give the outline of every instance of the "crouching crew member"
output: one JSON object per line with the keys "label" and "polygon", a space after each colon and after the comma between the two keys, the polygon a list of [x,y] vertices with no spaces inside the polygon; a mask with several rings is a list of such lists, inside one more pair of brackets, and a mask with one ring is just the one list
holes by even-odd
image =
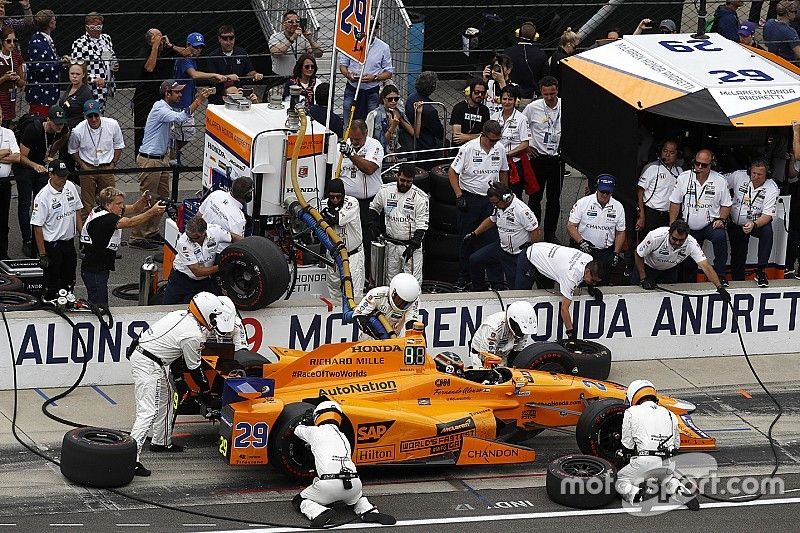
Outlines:
{"label": "crouching crew member", "polygon": [[335,401],[323,401],[313,411],[308,413],[294,429],[295,435],[310,446],[314,459],[317,476],[310,485],[292,499],[294,508],[311,520],[311,528],[321,528],[328,524],[336,514],[328,505],[341,501],[350,506],[363,522],[393,525],[396,521],[394,517],[379,512],[362,493],[362,484],[352,460],[352,451],[348,439],[340,429],[343,417],[341,406]]}
{"label": "crouching crew member", "polygon": [[536,334],[538,325],[535,311],[532,305],[526,301],[519,301],[511,303],[506,310],[495,313],[487,317],[477,329],[470,343],[470,365],[475,368],[482,367],[481,352],[485,352],[502,357],[504,365],[510,366],[518,353],[532,342],[531,335]]}
{"label": "crouching crew member", "polygon": [[[209,224],[215,224],[230,233],[244,238],[247,224],[244,208],[253,198],[253,181],[250,177],[242,176],[233,181],[230,192],[220,189],[212,192],[202,202],[197,213]],[[220,251],[224,250],[229,243],[220,243]]]}
{"label": "crouching crew member", "polygon": [[370,321],[379,312],[385,316],[396,334],[400,334],[403,329],[411,329],[413,323],[420,320],[418,315],[419,299],[421,292],[420,284],[413,275],[406,273],[399,273],[391,280],[390,285],[373,288],[365,295],[354,311],[353,318],[358,324],[363,334],[376,338],[380,338]]}
{"label": "crouching crew member", "polygon": [[[321,216],[340,236],[348,252],[349,267],[353,290],[353,297],[355,301],[360,301],[363,296],[365,281],[365,268],[361,218],[359,202],[355,197],[345,194],[344,182],[340,179],[333,179],[327,184],[326,193],[326,198],[321,202],[320,209]],[[342,303],[342,278],[335,264],[327,267],[327,275],[329,296],[336,303]]]}

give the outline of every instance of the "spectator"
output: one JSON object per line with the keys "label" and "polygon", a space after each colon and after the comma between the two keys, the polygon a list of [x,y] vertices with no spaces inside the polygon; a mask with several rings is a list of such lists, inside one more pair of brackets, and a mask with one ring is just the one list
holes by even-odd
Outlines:
{"label": "spectator", "polygon": [[[102,189],[98,195],[98,206],[90,211],[81,231],[80,240],[85,254],[81,263],[81,277],[87,289],[88,301],[97,305],[108,306],[108,284],[110,272],[115,270],[115,262],[120,245],[122,230],[133,227],[151,218],[159,218],[165,210],[164,204],[159,202],[148,208],[148,202],[146,194],[141,195],[136,203],[126,206],[124,194],[112,186]],[[134,215],[123,218],[123,214]]]}
{"label": "spectator", "polygon": [[122,131],[118,122],[112,118],[100,116],[101,108],[100,103],[96,100],[89,100],[83,105],[85,120],[78,124],[71,134],[68,146],[68,151],[80,170],[89,173],[80,175],[81,201],[84,206],[80,217],[85,220],[96,204],[96,196],[98,192],[108,187],[115,187],[115,177],[113,172],[125,146]]}
{"label": "spectator", "polygon": [[301,99],[309,104],[313,101],[314,97],[315,86],[318,81],[317,73],[318,67],[316,60],[312,54],[302,54],[295,65],[292,75],[284,84],[283,95],[283,99],[288,102],[290,95],[289,89],[292,84],[301,87]]}
{"label": "spectator", "polygon": [[521,100],[520,105],[523,107],[532,101],[536,96],[536,92],[540,79],[549,74],[548,57],[536,42],[538,35],[534,22],[527,21],[522,24],[519,30],[519,41],[514,45],[505,49],[503,53],[511,59],[513,66],[513,75],[510,80],[518,86]]}
{"label": "spectator", "polygon": [[[355,91],[360,75],[361,81],[358,98],[355,102],[355,111],[354,118],[365,119],[367,114],[378,106],[380,83],[390,80],[394,72],[390,48],[386,43],[377,37],[379,23],[376,22],[375,33],[369,47],[369,51],[366,64],[363,68],[363,76],[361,75],[362,67],[361,63],[341,54],[339,60],[339,71],[349,80],[345,86],[343,101],[343,118],[346,128],[350,123],[350,116],[354,103]],[[405,114],[410,117],[408,107]]]}
{"label": "spectator", "polygon": [[661,145],[658,159],[644,168],[638,181],[637,194],[639,211],[635,227],[637,232],[642,231],[646,234],[657,228],[668,225],[669,217],[670,196],[675,186],[677,178],[683,171],[681,167],[676,164],[678,153],[678,142],[671,140],[667,140]]}
{"label": "spectator", "polygon": [[169,41],[168,37],[155,28],[150,28],[145,35],[145,44],[136,57],[146,58],[138,75],[139,82],[136,86],[132,101],[134,121],[134,143],[135,153],[139,153],[144,135],[144,129],[147,117],[154,103],[161,99],[160,88],[161,82],[171,76],[174,66],[174,58],[178,56],[185,57],[192,53],[189,46],[184,47],[176,46]]}
{"label": "spectator", "polygon": [[532,190],[532,182],[536,181],[527,152],[529,146],[530,132],[527,118],[514,107],[518,100],[517,95],[517,86],[509,85],[502,90],[501,95],[502,110],[490,117],[501,125],[501,142],[506,150],[506,154],[509,159],[509,181],[512,191],[520,198],[523,190]]}
{"label": "spectator", "polygon": [[[622,30],[618,27],[614,26],[607,29],[605,36],[596,40],[594,44],[590,46],[590,49],[595,48],[614,41],[620,39],[622,36]],[[646,24],[650,23],[650,19],[645,19],[647,20]],[[640,23],[640,27],[641,26],[644,21]]]}
{"label": "spectator", "polygon": [[[86,65],[83,61],[79,63],[73,63],[69,66],[68,73],[70,85],[66,90],[61,93],[58,104],[64,109],[67,120],[67,125],[71,130],[84,120],[84,104],[88,101],[93,99],[93,94],[92,90],[88,84],[87,71]],[[69,165],[69,161],[65,161]]]}
{"label": "spectator", "polygon": [[522,113],[528,118],[531,137],[528,153],[531,159],[531,164],[541,189],[529,197],[529,205],[538,219],[542,221],[541,202],[546,191],[547,197],[545,215],[543,221],[544,241],[557,242],[555,235],[560,215],[560,200],[564,168],[559,153],[561,130],[561,100],[558,96],[558,80],[548,75],[540,81],[540,98],[527,106]]}
{"label": "spectator", "polygon": [[763,159],[751,162],[749,176],[747,171],[741,170],[725,175],[729,188],[732,192],[731,214],[727,229],[731,249],[730,258],[732,281],[743,281],[745,277],[745,266],[748,254],[749,237],[758,237],[758,260],[755,278],[758,287],[768,287],[768,280],[764,270],[768,264],[772,250],[773,240],[772,220],[777,211],[777,200],[780,193],[779,188],[772,179],[767,179],[768,165]]}
{"label": "spectator", "polygon": [[[44,118],[48,116],[48,108],[57,103],[59,95],[58,84],[63,65],[57,54],[51,34],[56,26],[56,16],[52,10],[40,10],[33,19],[37,30],[30,39],[27,52],[27,81],[26,100],[29,104],[31,112]],[[68,61],[67,57],[63,58]]]}
{"label": "spectator", "polygon": [[[472,253],[469,258],[472,286],[471,291],[486,291],[486,272],[489,276],[489,281],[494,289],[503,284],[501,279],[497,279],[496,274],[501,273],[505,276],[506,288],[515,288],[517,262],[519,254],[532,244],[539,241],[541,236],[538,221],[528,206],[512,193],[511,189],[502,183],[494,182],[487,191],[488,198],[493,207],[492,214],[481,222],[475,230],[467,235],[467,239],[471,239],[496,226],[500,238]],[[494,268],[498,263],[501,268],[500,273]]]}
{"label": "spectator", "polygon": [[[13,131],[5,127],[0,127],[0,260],[9,259],[8,250],[9,218],[11,199],[11,180],[10,180],[12,164],[19,162],[20,155],[20,151]],[[5,123],[2,107],[0,107],[0,123]]]}
{"label": "spectator", "polygon": [[105,109],[106,98],[113,97],[115,87],[114,82],[114,77],[119,68],[119,63],[116,59],[111,38],[108,34],[102,33],[104,17],[96,12],[92,12],[85,16],[86,33],[72,43],[72,61],[83,61],[87,65],[88,81],[92,88],[95,99],[100,102],[101,110]]}
{"label": "spectator", "polygon": [[[242,78],[247,77],[256,82],[263,80],[264,75],[256,71],[245,49],[235,46],[235,32],[233,27],[229,25],[221,25],[217,34],[219,46],[212,51],[206,61],[205,71],[227,76],[229,80],[234,82],[238,88],[241,84]],[[216,93],[209,96],[209,104],[223,104],[223,97],[226,88],[224,84],[218,84]]]}
{"label": "spectator", "polygon": [[[232,95],[237,95],[244,96],[245,93],[243,88],[238,87],[230,82],[226,82],[232,84],[225,88],[224,93],[225,96]],[[258,96],[250,88],[249,96],[245,97],[252,103],[259,103]]]}
{"label": "spectator", "polygon": [[567,226],[567,233],[581,251],[589,254],[605,266],[615,268],[624,263],[622,248],[625,242],[625,215],[624,208],[620,202],[612,197],[615,187],[615,177],[608,174],[602,174],[597,177],[597,189],[595,193],[585,196],[577,201],[571,209]]}
{"label": "spectator", "polygon": [[[762,1],[752,1],[748,16],[748,20],[756,24],[762,23],[761,14],[764,2]],[[775,17],[776,8],[780,0],[770,0],[768,6],[766,17],[767,20]]]}
{"label": "spectator", "polygon": [[173,304],[188,303],[196,293],[206,291],[211,292],[215,291],[211,276],[219,272],[220,268],[216,259],[222,245],[240,240],[239,236],[231,234],[215,224],[207,224],[202,216],[196,215],[186,225],[185,231],[179,236],[176,246],[176,254],[173,265],[164,294],[164,304]]}
{"label": "spectator", "polygon": [[712,32],[716,32],[726,38],[735,42],[739,42],[738,31],[740,24],[737,13],[737,10],[744,4],[744,0],[726,0],[724,5],[719,5],[714,14],[714,20],[712,24]]}
{"label": "spectator", "polygon": [[[495,120],[489,120],[484,125],[480,136],[464,144],[459,150],[448,172],[450,183],[456,197],[459,233],[462,240],[477,228],[479,224],[489,216],[492,208],[487,195],[489,185],[496,180],[508,186],[508,162],[504,147],[501,143],[501,127]],[[459,251],[459,273],[456,285],[459,289],[465,289],[469,282],[469,259],[474,247],[471,242],[466,245],[462,245]]]}
{"label": "spectator", "polygon": [[[416,139],[416,150],[422,150],[439,148],[443,147],[444,129],[436,107],[430,104],[432,101],[430,97],[436,88],[438,78],[435,72],[429,71],[423,71],[417,78],[415,84],[416,91],[405,103],[406,116],[410,119],[414,128],[414,135]],[[423,158],[428,158],[427,157],[423,153]]]}
{"label": "spectator", "polygon": [[[244,175],[235,179],[232,184],[229,192],[222,189],[215,190],[204,199],[198,210],[198,214],[209,224],[214,224],[219,226],[224,230],[241,238],[245,236],[247,223],[244,210],[247,204],[251,202],[253,198],[254,184],[252,178]],[[227,247],[227,243],[221,243],[220,252]]]}
{"label": "spectator", "polygon": [[329,128],[341,140],[343,136],[343,121],[341,117],[328,108],[328,101],[330,90],[330,84],[326,82],[316,85],[314,103],[308,108],[308,114],[317,122],[324,125],[329,122]]}
{"label": "spectator", "polygon": [[748,20],[743,22],[738,31],[739,43],[744,45],[762,49],[765,50],[760,44],[755,41],[754,37],[757,27],[755,23]]}
{"label": "spectator", "polygon": [[798,7],[796,2],[788,0],[783,0],[777,4],[776,18],[768,20],[765,24],[763,30],[763,34],[764,42],[767,47],[768,51],[777,55],[790,62],[797,62],[800,58],[800,39],[796,30],[792,25],[797,18],[797,13]]}
{"label": "spectator", "polygon": [[[23,18],[15,17],[7,17],[5,8],[7,2],[0,3],[0,27],[4,28],[9,27],[16,31],[27,27],[33,25],[34,19],[29,0],[20,0],[19,3],[23,11],[24,16]],[[18,52],[18,47],[14,47]]]}
{"label": "spectator", "polygon": [[[670,197],[670,224],[680,217],[688,223],[691,234],[701,246],[706,239],[713,243],[714,259],[714,268],[723,286],[728,287],[725,277],[728,249],[724,222],[728,219],[732,202],[725,178],[710,168],[714,161],[714,155],[710,150],[704,149],[697,152],[692,163],[692,169],[683,172],[678,176],[676,185]],[[692,267],[693,261],[687,261],[689,267],[685,267],[682,281],[694,281],[696,269]]]}
{"label": "spectator", "polygon": [[631,35],[639,35],[643,34],[647,30],[653,30],[653,20],[649,18],[646,18],[641,20],[637,27]]}
{"label": "spectator", "polygon": [[0,109],[2,109],[3,122],[2,126],[8,128],[10,124],[16,117],[16,102],[18,89],[25,88],[25,82],[22,55],[16,50],[17,41],[14,29],[10,26],[3,26],[0,36],[0,73]]}
{"label": "spectator", "polygon": [[292,76],[294,67],[301,54],[308,53],[319,59],[323,56],[323,51],[314,38],[312,30],[301,25],[301,20],[297,12],[293,10],[288,10],[282,16],[282,31],[271,35],[268,44],[270,53],[272,57],[272,69],[275,74],[287,78]]}
{"label": "spectator", "polygon": [[80,211],[83,207],[76,186],[67,180],[68,170],[64,162],[55,158],[47,165],[48,183],[38,193],[35,198],[30,220],[33,230],[40,266],[43,270],[44,286],[44,299],[54,299],[61,288],[72,292],[76,279],[77,257],[74,240],[77,230],[82,224]]}
{"label": "spectator", "polygon": [[[354,300],[361,301],[365,285],[365,272],[363,243],[369,239],[363,239],[359,201],[354,197],[345,195],[344,184],[340,178],[328,181],[325,196],[320,205],[320,212],[323,218],[341,238],[344,246],[348,251],[348,260]],[[327,266],[327,277],[329,297],[335,302],[344,302],[342,296],[342,277],[335,265]]]}
{"label": "spectator", "polygon": [[[162,98],[152,106],[145,127],[143,142],[136,160],[137,165],[142,171],[139,176],[140,193],[146,192],[164,198],[170,196],[170,173],[164,170],[148,171],[152,167],[167,167],[169,159],[170,131],[172,125],[184,122],[194,113],[210,93],[211,88],[201,89],[188,107],[180,111],[173,109],[181,99],[181,94],[185,87],[171,78],[162,82],[160,89]],[[157,249],[163,241],[163,237],[158,233],[159,219],[151,219],[135,228],[129,240],[129,246],[147,250]]]}
{"label": "spectator", "polygon": [[453,146],[459,146],[471,140],[480,136],[483,124],[490,119],[490,113],[488,108],[483,102],[487,92],[486,83],[481,77],[471,81],[467,89],[468,93],[463,100],[453,107],[450,119]]}
{"label": "spectator", "polygon": [[800,173],[800,121],[792,121],[792,129],[793,139],[787,191],[790,195],[790,202],[788,232],[785,259],[785,279],[800,279],[800,268],[794,269],[800,250],[800,186],[798,186],[798,173]]}
{"label": "spectator", "polygon": [[549,67],[550,75],[556,79],[560,85],[562,81],[561,76],[561,60],[576,53],[578,45],[580,44],[580,37],[569,26],[560,37],[558,48],[554,51],[549,61]]}
{"label": "spectator", "polygon": [[[423,251],[421,247],[429,223],[429,199],[426,193],[412,183],[417,170],[413,164],[405,163],[400,166],[397,182],[384,184],[380,189],[370,204],[371,211],[379,215],[383,213],[386,230],[386,278],[391,279],[400,272],[411,273],[421,285],[422,281]],[[375,219],[374,226],[379,228],[379,223]],[[378,234],[374,229],[372,235]],[[377,218],[371,214],[372,219]]]}
{"label": "spectator", "polygon": [[496,54],[489,65],[486,65],[483,71],[483,77],[487,84],[487,94],[485,102],[490,111],[490,115],[501,110],[500,95],[504,87],[510,83],[510,78],[514,65],[510,57],[504,54]]}
{"label": "spectator", "polygon": [[386,84],[380,94],[381,105],[369,113],[366,120],[368,136],[377,139],[383,147],[385,156],[397,152],[411,151],[410,140],[414,134],[414,129],[398,105],[400,98],[398,89],[394,85]]}
{"label": "spectator", "polygon": [[23,244],[23,254],[32,258],[36,248],[32,245],[32,236],[30,222],[31,198],[37,195],[47,182],[47,163],[54,159],[56,155],[69,138],[69,130],[66,126],[67,122],[64,110],[59,105],[54,105],[49,108],[47,121],[37,117],[32,117],[30,121],[23,129],[18,140],[20,151],[20,160],[12,166],[18,193],[18,218]]}
{"label": "spectator", "polygon": [[660,22],[659,27],[659,33],[664,34],[674,34],[678,33],[676,24],[673,20],[669,19],[665,19]]}

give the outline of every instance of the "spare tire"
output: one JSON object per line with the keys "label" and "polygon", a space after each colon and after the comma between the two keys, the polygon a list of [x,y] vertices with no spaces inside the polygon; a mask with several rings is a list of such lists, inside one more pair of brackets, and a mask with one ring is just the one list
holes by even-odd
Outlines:
{"label": "spare tire", "polygon": [[430,190],[432,198],[438,202],[453,205],[455,205],[456,199],[455,194],[450,183],[448,175],[448,171],[450,167],[450,163],[441,165],[437,165],[430,170]]}
{"label": "spare tire", "polygon": [[124,486],[131,482],[134,476],[137,456],[137,443],[130,435],[116,430],[92,427],[84,427],[71,430],[65,434],[62,443],[60,468],[63,475],[72,482],[85,486],[106,488]]}
{"label": "spare tire", "polygon": [[589,455],[568,455],[553,460],[548,466],[546,481],[546,488],[549,499],[554,502],[568,507],[590,509],[606,506],[615,500],[616,494],[614,486],[616,479],[616,471],[613,465],[606,460]]}
{"label": "spare tire", "polygon": [[550,342],[542,342],[530,345],[521,350],[508,364],[514,368],[518,368],[551,372],[573,375],[573,370],[576,366],[576,362],[570,352],[558,344]]}
{"label": "spare tire", "polygon": [[446,233],[458,233],[458,213],[455,205],[438,202],[432,199],[430,202],[429,223],[429,227]]}
{"label": "spare tire", "polygon": [[[429,172],[421,167],[415,167],[415,175],[413,179],[413,184],[427,193],[430,191],[430,187]],[[384,184],[389,183],[393,183],[396,181],[399,171],[399,167],[391,171],[383,173],[381,177]]]}
{"label": "spare tire", "polygon": [[0,308],[7,312],[12,311],[26,311],[39,309],[40,303],[38,299],[30,294],[19,292],[10,291],[0,291]]}
{"label": "spare tire", "polygon": [[14,291],[18,292],[24,290],[24,285],[21,279],[17,277],[4,274],[0,274],[0,291]]}
{"label": "spare tire", "polygon": [[425,240],[425,260],[431,259],[438,259],[450,261],[458,261],[462,242],[461,235],[443,232],[438,230],[431,229],[426,233]]}
{"label": "spare tire", "polygon": [[599,380],[607,380],[609,376],[612,362],[612,357],[611,350],[599,343],[586,340],[571,340],[563,339],[556,342],[571,353],[578,369],[578,375],[592,379]]}
{"label": "spare tire", "polygon": [[226,268],[221,274],[223,291],[231,298],[238,309],[249,311],[258,310],[278,300],[288,289],[290,278],[288,262],[284,255],[277,245],[267,238],[259,236],[250,236],[229,246],[221,253],[220,265],[232,265],[232,268]]}
{"label": "spare tire", "polygon": [[[441,282],[448,285],[456,282],[459,274],[460,264],[458,260],[437,259],[433,257],[426,256],[423,263],[423,285],[426,281]],[[443,287],[439,287],[436,291],[430,290],[428,292],[457,292],[453,286],[451,290],[437,290]],[[423,292],[425,291],[423,286]]]}

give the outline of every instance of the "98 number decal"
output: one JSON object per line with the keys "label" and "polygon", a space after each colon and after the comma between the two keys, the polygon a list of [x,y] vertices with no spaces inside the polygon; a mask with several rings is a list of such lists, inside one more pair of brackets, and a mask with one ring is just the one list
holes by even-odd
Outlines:
{"label": "98 number decal", "polygon": [[265,448],[267,445],[269,430],[268,424],[264,422],[259,422],[252,424],[248,422],[240,422],[235,425],[234,433],[238,433],[234,438],[234,448],[246,448],[250,447],[259,448]]}

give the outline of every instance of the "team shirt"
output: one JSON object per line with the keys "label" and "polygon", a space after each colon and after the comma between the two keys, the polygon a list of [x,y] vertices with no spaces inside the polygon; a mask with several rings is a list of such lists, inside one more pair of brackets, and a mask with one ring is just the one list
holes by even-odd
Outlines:
{"label": "team shirt", "polygon": [[209,330],[203,328],[189,311],[173,311],[161,318],[140,336],[138,345],[160,359],[166,367],[179,358],[184,357],[187,368],[192,371],[200,366],[202,347],[209,334]]}
{"label": "team shirt", "polygon": [[348,157],[342,156],[343,160],[340,177],[345,185],[345,194],[362,200],[374,197],[377,192],[383,183],[381,177],[381,167],[384,155],[383,145],[376,139],[367,137],[363,146],[355,154],[377,164],[377,169],[372,174],[366,175],[360,170],[355,165]]}
{"label": "team shirt", "polygon": [[[501,127],[501,142],[508,153],[516,148],[524,141],[530,141],[531,137],[527,118],[520,112],[515,109],[512,110],[512,113],[506,121],[503,117],[502,108],[501,111],[492,115],[491,119],[497,121]],[[512,156],[515,162],[521,159],[517,156]]]}
{"label": "team shirt", "polygon": [[404,193],[399,193],[396,183],[384,184],[370,203],[370,209],[379,213],[384,212],[386,229],[389,237],[401,240],[408,240],[412,238],[416,230],[427,230],[429,219],[429,199],[426,193],[414,185]]}
{"label": "team shirt", "polygon": [[496,224],[499,235],[501,247],[505,252],[517,255],[521,250],[521,246],[526,243],[530,242],[530,233],[539,227],[538,221],[532,210],[525,203],[515,196],[512,200],[511,204],[505,209],[497,209],[490,215],[490,219]]}
{"label": "team shirt", "polygon": [[[243,205],[231,196],[228,191],[218,190],[211,193],[200,205],[198,212],[208,224],[214,224],[219,226],[226,231],[243,237],[245,233],[245,229],[246,221],[243,210]],[[224,250],[230,243],[220,243],[220,251]]]}
{"label": "team shirt", "polygon": [[39,191],[34,200],[31,217],[31,225],[42,227],[44,242],[52,242],[63,240],[69,240],[75,238],[77,226],[76,213],[83,208],[77,188],[74,183],[67,181],[60,193],[49,182]]}
{"label": "team shirt", "polygon": [[507,322],[506,311],[501,311],[488,316],[480,325],[476,331],[470,343],[470,363],[472,367],[482,367],[480,352],[487,352],[501,357],[505,360],[510,352],[515,351],[519,352],[531,343],[531,335],[525,335],[521,337],[515,337]]}
{"label": "team shirt", "polygon": [[353,312],[353,316],[366,316],[371,314],[376,310],[381,312],[386,318],[395,333],[400,334],[407,321],[419,321],[419,299],[415,300],[406,310],[397,310],[390,304],[390,290],[389,286],[380,286],[372,289],[365,295]]}
{"label": "team shirt", "polygon": [[670,202],[682,205],[682,215],[692,230],[698,230],[704,228],[715,219],[720,217],[720,209],[732,205],[727,183],[723,176],[712,170],[705,183],[700,184],[693,170],[683,171],[678,177],[676,185],[670,197]]}
{"label": "team shirt", "polygon": [[679,174],[683,172],[682,168],[676,165],[672,167],[668,167],[660,161],[651,163],[645,167],[638,181],[638,186],[644,190],[644,205],[658,211],[665,212],[669,210],[670,201],[669,198],[674,188]]}
{"label": "team shirt", "polygon": [[190,241],[186,233],[181,234],[176,244],[177,252],[173,265],[173,268],[195,280],[208,278],[209,276],[197,277],[188,266],[195,264],[206,267],[210,267],[214,264],[217,253],[221,251],[220,244],[231,243],[231,234],[216,224],[208,224],[206,232],[206,238],[201,245]]}
{"label": "team shirt", "polygon": [[535,243],[526,249],[526,253],[529,261],[540,273],[557,282],[561,293],[566,298],[573,299],[575,289],[583,281],[586,265],[593,260],[592,256],[576,249],[544,242]]}
{"label": "team shirt", "polygon": [[569,216],[569,222],[577,225],[578,232],[582,238],[590,242],[598,249],[605,249],[613,246],[617,231],[625,231],[625,213],[622,204],[612,197],[605,206],[601,205],[595,193],[579,199],[573,206]]}
{"label": "team shirt", "polygon": [[707,260],[701,247],[695,238],[689,235],[680,247],[674,248],[670,242],[669,235],[669,227],[665,226],[651,231],[637,247],[636,252],[644,261],[647,266],[660,271],[667,270],[679,264],[689,256],[697,263]]}
{"label": "team shirt", "polygon": [[[339,224],[332,227],[339,235],[351,255],[363,242],[362,235],[360,211],[358,200],[351,196],[345,195],[339,213]],[[320,201],[320,211],[326,208],[328,204],[327,198]]]}
{"label": "team shirt", "polygon": [[481,136],[469,141],[461,146],[456,157],[450,166],[459,176],[459,184],[463,191],[478,195],[486,195],[488,189],[492,182],[499,180],[499,172],[509,170],[505,147],[498,141],[488,152],[484,151],[480,144]]}
{"label": "team shirt", "polygon": [[555,109],[551,108],[545,104],[544,99],[539,98],[527,105],[523,111],[523,115],[528,119],[530,132],[530,145],[540,154],[553,156],[558,155],[561,132],[561,98],[558,99]]}
{"label": "team shirt", "polygon": [[116,255],[121,241],[122,230],[117,228],[117,224],[121,217],[98,206],[89,213],[81,231],[80,240],[84,246],[85,256],[81,266],[81,271],[94,272],[114,271]]}
{"label": "team shirt", "polygon": [[[13,131],[9,129],[0,127],[0,150],[4,150],[6,149],[10,150],[11,154],[20,153],[20,150]],[[9,176],[11,172],[11,163],[0,163],[0,178],[5,178]]]}
{"label": "team shirt", "polygon": [[757,220],[762,215],[768,215],[774,218],[777,210],[777,200],[780,193],[778,186],[772,179],[766,179],[760,187],[754,187],[747,171],[741,170],[724,175],[732,194],[731,221],[741,227],[748,222]]}
{"label": "team shirt", "polygon": [[68,143],[68,153],[73,154],[78,154],[81,160],[91,165],[104,165],[112,162],[114,158],[114,151],[125,147],[123,136],[119,123],[113,118],[101,117],[101,124],[96,130],[90,127],[87,120],[83,120],[72,130]]}

